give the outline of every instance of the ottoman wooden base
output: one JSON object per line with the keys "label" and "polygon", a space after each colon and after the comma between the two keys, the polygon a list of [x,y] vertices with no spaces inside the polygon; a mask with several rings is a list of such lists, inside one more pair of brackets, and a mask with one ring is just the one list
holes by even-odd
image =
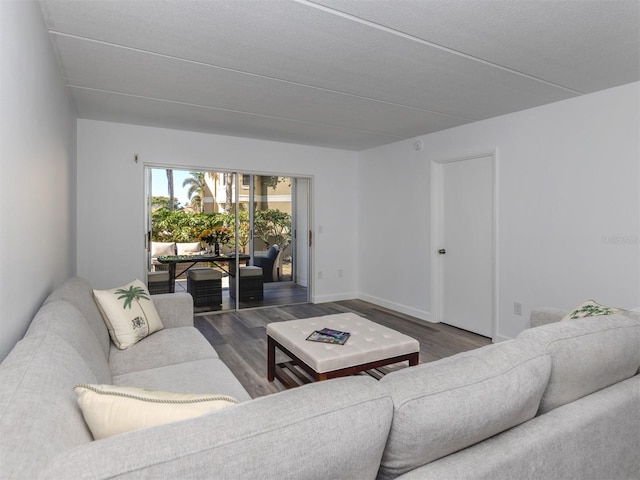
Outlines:
{"label": "ottoman wooden base", "polygon": [[[276,377],[287,386],[292,386],[292,380],[276,362],[276,348],[290,358],[293,364],[303,370],[314,380],[318,381],[351,375],[407,360],[410,366],[417,365],[419,361],[419,343],[414,339],[386,327],[376,324],[351,313],[347,313],[307,319],[272,323],[267,326],[267,379],[272,382]],[[337,345],[306,341],[306,337],[314,331],[325,327],[351,332],[351,336],[345,345]]]}

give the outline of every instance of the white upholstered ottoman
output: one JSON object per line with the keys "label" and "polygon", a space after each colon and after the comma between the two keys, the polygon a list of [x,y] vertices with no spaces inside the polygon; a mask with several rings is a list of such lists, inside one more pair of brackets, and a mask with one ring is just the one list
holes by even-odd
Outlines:
{"label": "white upholstered ottoman", "polygon": [[[273,381],[276,377],[286,385],[291,385],[291,380],[276,364],[276,347],[291,358],[293,362],[316,380],[323,380],[345,376],[399,362],[408,361],[410,365],[417,365],[419,360],[419,342],[415,339],[384,326],[372,322],[352,313],[339,314],[273,323],[267,325],[268,357],[268,380]],[[307,341],[306,338],[315,330],[326,328],[348,332],[352,334],[344,345]]]}

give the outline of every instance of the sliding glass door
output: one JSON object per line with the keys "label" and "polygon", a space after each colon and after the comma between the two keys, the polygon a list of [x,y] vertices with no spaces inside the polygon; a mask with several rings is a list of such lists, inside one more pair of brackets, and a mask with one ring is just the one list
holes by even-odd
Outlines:
{"label": "sliding glass door", "polygon": [[176,291],[188,291],[190,270],[208,268],[219,272],[221,280],[222,301],[215,300],[209,305],[196,307],[197,312],[221,311],[308,302],[309,250],[308,241],[310,202],[310,183],[309,178],[221,171],[189,171],[148,166],[151,193],[147,192],[150,230],[149,235],[148,261],[149,271],[166,269],[167,256],[159,254],[173,251],[176,263],[174,284]]}

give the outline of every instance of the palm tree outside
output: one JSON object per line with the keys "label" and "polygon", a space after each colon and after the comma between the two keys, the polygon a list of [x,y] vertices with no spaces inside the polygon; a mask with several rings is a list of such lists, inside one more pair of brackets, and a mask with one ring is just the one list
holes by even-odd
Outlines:
{"label": "palm tree outside", "polygon": [[204,202],[206,185],[205,174],[204,172],[194,172],[190,172],[191,177],[187,177],[183,182],[183,187],[188,187],[187,195],[190,200],[194,197],[199,197],[199,211],[204,213]]}
{"label": "palm tree outside", "polygon": [[202,203],[201,198],[199,195],[194,195],[190,200],[190,205],[189,203],[190,208],[194,210],[195,211],[200,211]]}
{"label": "palm tree outside", "polygon": [[173,212],[175,207],[174,190],[174,181],[173,170],[171,169],[166,169],[166,172],[168,184],[169,206],[169,211]]}
{"label": "palm tree outside", "polygon": [[233,187],[235,179],[234,180],[235,174],[231,173],[224,173],[224,180],[226,196],[225,210],[227,213],[231,213],[233,208]]}

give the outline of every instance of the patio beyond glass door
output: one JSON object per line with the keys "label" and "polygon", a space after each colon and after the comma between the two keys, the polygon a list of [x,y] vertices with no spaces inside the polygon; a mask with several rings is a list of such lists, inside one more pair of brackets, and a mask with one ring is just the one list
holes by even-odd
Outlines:
{"label": "patio beyond glass door", "polygon": [[[308,250],[301,251],[296,248],[296,219],[301,218],[308,219],[308,200],[301,201],[297,193],[298,183],[305,181],[308,185],[308,179],[299,179],[287,176],[251,175],[244,174],[239,176],[238,200],[239,210],[239,222],[243,229],[246,224],[250,233],[245,252],[251,256],[250,266],[260,268],[263,281],[263,297],[259,303],[246,298],[240,300],[240,308],[251,307],[258,303],[262,306],[272,306],[308,302],[308,282],[306,277],[300,277],[300,271],[308,272]],[[302,270],[297,267],[300,262],[306,265]],[[240,282],[244,281],[240,275]]]}
{"label": "patio beyond glass door", "polygon": [[[147,252],[149,272],[167,270],[166,260],[178,262],[171,267],[176,292],[189,291],[193,297],[196,283],[188,281],[197,277],[220,277],[222,297],[209,302],[208,294],[194,308],[197,313],[223,311],[307,302],[309,298],[308,289],[308,243],[304,241],[305,248],[300,248],[299,226],[304,225],[302,237],[307,237],[309,210],[309,179],[275,175],[271,176],[222,171],[202,171],[147,167],[150,180],[146,194],[148,201],[149,244]],[[197,284],[200,289],[210,284]],[[188,273],[200,268],[196,275]],[[218,272],[206,275],[211,270]]]}

